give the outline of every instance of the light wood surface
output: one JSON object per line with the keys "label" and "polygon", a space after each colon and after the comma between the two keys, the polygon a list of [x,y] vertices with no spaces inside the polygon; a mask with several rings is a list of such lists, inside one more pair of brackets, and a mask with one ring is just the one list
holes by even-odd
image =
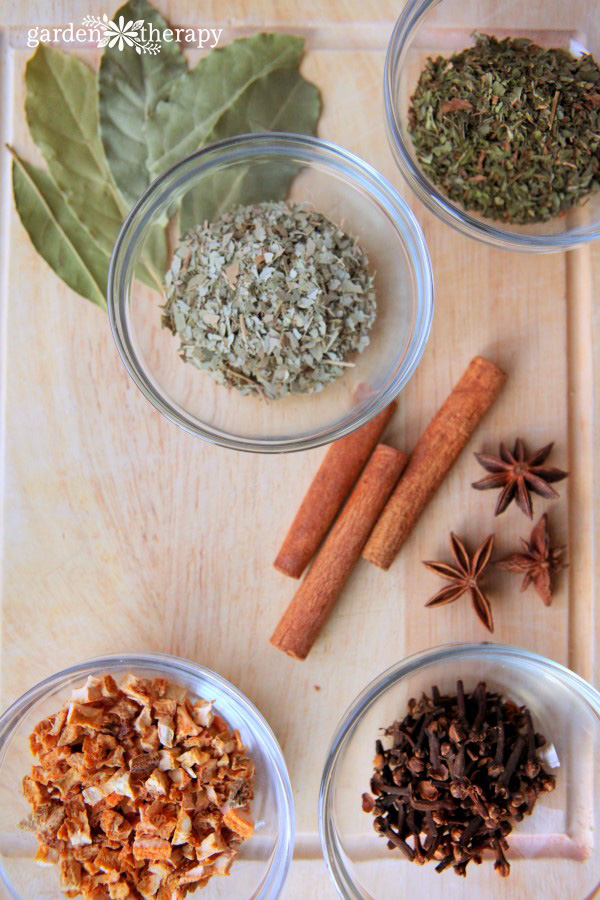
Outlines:
{"label": "light wood surface", "polygon": [[[492,495],[471,491],[468,484],[482,475],[471,452],[522,436],[532,449],[556,440],[552,461],[573,473],[554,505],[535,498],[535,513],[549,509],[556,539],[569,543],[571,567],[560,578],[552,606],[546,610],[533,593],[520,594],[514,576],[499,572],[492,593],[496,641],[518,645],[554,658],[593,682],[598,651],[594,587],[599,564],[594,551],[599,494],[593,463],[600,444],[598,365],[591,348],[600,338],[600,321],[591,286],[600,284],[600,248],[547,256],[510,255],[467,240],[441,224],[410,196],[394,163],[386,139],[381,85],[385,48],[399,4],[386,0],[305,3],[229,0],[198,5],[191,0],[157,4],[174,24],[225,24],[225,37],[274,24],[308,36],[304,73],[321,87],[326,102],[318,133],[356,152],[386,175],[411,202],[424,229],[436,278],[436,312],[431,338],[420,367],[403,394],[385,441],[409,450],[475,353],[490,357],[509,373],[508,384],[426,511],[389,573],[361,561],[306,662],[300,664],[269,646],[268,638],[298,585],[271,568],[278,546],[325,451],[270,457],[234,453],[200,443],[163,419],[141,395],[119,362],[106,315],[68,290],[37,255],[11,206],[7,154],[3,156],[2,371],[4,435],[1,709],[44,677],[78,660],[108,652],[164,651],[199,661],[237,684],[264,713],[283,747],[294,791],[298,831],[297,853],[285,897],[334,897],[317,840],[317,800],[321,770],[336,722],[366,683],[406,654],[451,641],[488,639],[466,602],[428,611],[423,604],[440,586],[419,561],[445,558],[450,528],[472,543],[496,527],[498,556],[510,551],[531,526],[514,505],[494,524]],[[92,3],[27,0],[4,9],[3,137],[35,161],[23,116],[22,72],[27,55],[23,27],[77,21],[86,13],[105,11]],[[526,876],[515,871],[502,897],[528,897]],[[564,3],[528,3],[528,16],[543,7],[555,7],[554,27],[567,26]],[[418,889],[420,869],[407,874],[407,896]],[[558,873],[547,897],[567,897]],[[464,2],[461,24],[468,26],[477,2]],[[464,896],[454,879],[449,882],[447,896]],[[84,50],[81,57],[93,62],[95,52]]]}

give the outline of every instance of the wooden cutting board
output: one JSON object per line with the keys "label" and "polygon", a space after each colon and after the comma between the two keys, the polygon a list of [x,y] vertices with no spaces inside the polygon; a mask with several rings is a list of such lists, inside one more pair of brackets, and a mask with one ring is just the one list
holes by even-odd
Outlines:
{"label": "wooden cutting board", "polygon": [[[531,592],[521,596],[514,576],[500,574],[494,593],[495,641],[519,645],[553,658],[594,681],[598,648],[595,621],[595,516],[600,509],[593,451],[599,449],[598,367],[591,350],[600,333],[592,286],[600,284],[600,248],[546,256],[507,254],[470,241],[441,224],[409,194],[395,166],[385,137],[382,86],[385,49],[400,5],[389,0],[304,3],[278,2],[231,0],[203,4],[202,15],[193,0],[158,4],[173,24],[225,27],[223,41],[259,28],[278,27],[307,36],[304,73],[322,88],[325,106],[318,133],[356,152],[386,175],[410,201],[425,231],[436,278],[436,311],[432,335],[420,368],[402,395],[387,440],[408,451],[473,355],[486,354],[509,372],[508,385],[441,488],[388,574],[361,561],[306,664],[296,663],[271,648],[267,640],[296,586],[271,568],[277,547],[325,451],[275,457],[237,454],[201,443],[164,420],[139,393],[120,363],[105,314],[65,288],[35,252],[12,207],[8,154],[2,154],[2,385],[4,440],[2,595],[1,599],[2,709],[43,677],[80,660],[106,652],[163,651],[197,660],[235,682],[261,709],[281,741],[295,791],[298,842],[286,897],[335,896],[321,859],[317,836],[317,800],[321,769],[335,725],[358,692],[387,666],[416,651],[447,642],[488,638],[465,601],[433,612],[422,606],[439,585],[420,565],[423,558],[445,558],[450,528],[472,543],[497,527],[497,553],[509,552],[529,530],[529,523],[514,506],[494,524],[492,495],[473,492],[468,484],[482,475],[471,452],[522,436],[533,450],[555,439],[552,461],[571,472],[557,503],[534,502],[538,516],[547,507],[557,540],[569,543],[570,569],[560,577],[553,605],[547,610]],[[92,3],[27,0],[3,12],[3,136],[30,160],[37,160],[24,123],[22,73],[29,52],[23,38],[31,24],[62,25],[98,11]],[[553,28],[569,27],[568,3],[534,0],[522,16],[539,23],[542,8]],[[470,29],[479,3],[464,3],[450,24]],[[515,867],[507,897],[528,896]],[[407,874],[406,895],[418,889],[418,869]],[[94,65],[97,52],[83,48],[81,56]],[[559,882],[549,885],[548,898],[561,896]],[[461,886],[449,881],[449,896],[460,896]]]}

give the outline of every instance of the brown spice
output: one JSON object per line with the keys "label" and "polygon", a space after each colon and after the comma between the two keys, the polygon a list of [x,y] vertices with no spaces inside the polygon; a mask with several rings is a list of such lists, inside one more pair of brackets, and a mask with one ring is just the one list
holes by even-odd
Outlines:
{"label": "brown spice", "polygon": [[452,532],[450,536],[450,547],[457,567],[441,562],[424,561],[424,564],[428,570],[450,582],[430,599],[425,605],[429,608],[455,602],[466,593],[470,593],[474,610],[482,623],[492,633],[494,629],[492,612],[490,603],[480,586],[480,581],[490,560],[494,542],[494,535],[489,535],[471,556],[462,541]]}
{"label": "brown spice", "polygon": [[254,767],[237,732],[231,733],[222,719],[212,711],[212,703],[190,697],[185,689],[160,678],[149,680],[128,675],[118,687],[110,675],[99,678],[91,676],[60,711],[37,724],[30,738],[31,750],[39,762],[23,780],[23,793],[34,810],[24,826],[35,831],[39,846],[37,860],[60,865],[61,885],[68,897],[102,898],[149,897],[173,900],[207,884],[212,875],[228,875],[241,843],[252,834],[253,826],[248,807],[253,794]]}
{"label": "brown spice", "polygon": [[473,432],[499,393],[506,380],[506,374],[493,363],[481,357],[475,357],[416,445],[403,475],[372,532],[363,552],[364,558],[384,569],[390,567],[421,513],[438,488]]}
{"label": "brown spice", "polygon": [[353,569],[370,532],[409,458],[400,451],[381,443],[375,450],[346,505],[325,541],[306,577],[271,637],[272,645],[299,660],[305,659]]}
{"label": "brown spice", "polygon": [[465,876],[469,862],[481,864],[484,851],[491,851],[495,858],[494,868],[503,878],[509,874],[510,866],[504,854],[508,847],[507,838],[514,825],[532,812],[540,793],[553,791],[556,778],[544,770],[536,753],[545,743],[545,737],[534,732],[531,715],[526,707],[518,707],[495,692],[488,692],[482,681],[471,694],[465,693],[462,681],[458,681],[455,696],[442,695],[435,685],[430,696],[409,700],[408,714],[385,730],[385,741],[377,740],[370,794],[362,794],[361,804],[364,811],[374,815],[374,830],[386,839],[389,850],[398,850],[408,859],[421,865],[433,859],[439,873],[450,866],[457,875]]}
{"label": "brown spice", "polygon": [[531,583],[546,606],[551,605],[552,595],[552,576],[568,566],[561,558],[565,550],[565,546],[551,547],[547,516],[545,513],[531,532],[529,542],[521,540],[523,552],[511,554],[496,563],[498,568],[511,572],[524,575],[521,591],[525,591]]}
{"label": "brown spice", "polygon": [[567,477],[568,473],[560,469],[543,465],[555,444],[550,443],[528,457],[524,442],[519,438],[515,443],[512,453],[501,442],[499,456],[482,453],[475,454],[476,459],[490,474],[471,486],[478,490],[486,490],[496,488],[502,488],[496,504],[495,515],[500,515],[514,499],[521,510],[531,519],[533,515],[530,491],[548,499],[555,499],[560,496],[550,485]]}
{"label": "brown spice", "polygon": [[283,574],[296,578],[300,577],[314,555],[346,499],[396,409],[397,403],[393,402],[363,427],[332,444],[328,450],[305,496],[274,563],[274,567]]}
{"label": "brown spice", "polygon": [[456,98],[443,103],[438,110],[441,115],[457,111],[469,111],[473,109],[473,105],[468,101],[460,98]]}

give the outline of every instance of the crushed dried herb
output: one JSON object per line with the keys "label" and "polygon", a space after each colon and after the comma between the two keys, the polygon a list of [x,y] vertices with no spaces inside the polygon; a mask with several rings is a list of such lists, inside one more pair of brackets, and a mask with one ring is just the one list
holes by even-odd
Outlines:
{"label": "crushed dried herb", "polygon": [[328,219],[304,204],[290,204],[281,200],[236,208],[215,221],[196,226],[180,240],[165,279],[166,297],[162,323],[179,337],[181,359],[210,372],[218,382],[239,389],[243,394],[259,393],[272,400],[290,393],[317,392],[353,365],[348,357],[366,348],[376,313],[376,300],[367,257],[354,238]]}
{"label": "crushed dried herb", "polygon": [[374,817],[374,830],[387,840],[389,850],[398,849],[409,860],[421,865],[434,859],[438,873],[451,866],[456,874],[465,876],[469,862],[482,863],[484,851],[491,851],[495,857],[495,870],[503,877],[508,876],[511,867],[504,853],[508,848],[507,837],[514,825],[532,812],[540,793],[554,790],[555,778],[542,767],[538,752],[546,743],[544,736],[535,732],[530,711],[495,692],[487,692],[485,683],[480,682],[472,693],[464,693],[463,681],[458,680],[455,695],[442,695],[435,685],[430,696],[409,700],[407,715],[384,730],[384,740],[377,740],[371,791],[362,795],[362,809]]}
{"label": "crushed dried herb", "polygon": [[448,58],[429,58],[417,84],[409,113],[409,131],[420,163],[426,175],[455,202],[486,217],[510,223],[527,224],[546,221],[570,209],[600,187],[600,68],[591,55],[575,57],[563,49],[543,49],[525,38],[500,40],[490,35],[476,35],[476,44]]}

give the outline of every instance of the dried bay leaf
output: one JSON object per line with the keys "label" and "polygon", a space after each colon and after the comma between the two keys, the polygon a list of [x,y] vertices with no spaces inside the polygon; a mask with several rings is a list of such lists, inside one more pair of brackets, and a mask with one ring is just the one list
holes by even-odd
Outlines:
{"label": "dried bay leaf", "polygon": [[[47,162],[49,175],[21,162],[15,164],[14,189],[18,212],[38,251],[71,287],[104,307],[107,262],[128,209],[157,174],[186,155],[214,141],[242,132],[279,130],[314,133],[321,108],[318,90],[303,79],[298,70],[304,47],[303,39],[287,35],[259,34],[212,51],[189,73],[181,49],[174,43],[165,43],[159,56],[137,55],[132,48],[106,48],[97,79],[89,67],[74,56],[40,44],[26,67],[26,112],[31,134]],[[197,219],[238,204],[260,199],[285,197],[298,166],[290,163],[284,167],[242,170],[216,177],[208,190],[187,199],[186,214]],[[135,274],[150,286],[161,291],[166,265],[165,231],[161,222],[149,231]],[[167,24],[146,0],[131,0],[115,14],[131,20],[143,20],[162,30]]]}
{"label": "dried bay leaf", "polygon": [[[109,170],[99,133],[96,77],[90,68],[74,56],[41,44],[26,65],[26,115],[32,137],[44,156],[53,180],[79,221],[99,248],[110,255],[120,227],[127,211],[127,204],[120,194]],[[149,236],[145,261],[139,265],[139,277],[152,287],[160,290],[166,259],[165,240],[161,230]]]}
{"label": "dried bay leaf", "polygon": [[16,206],[19,216],[37,251],[66,284],[78,293],[106,310],[106,288],[109,260],[109,255],[99,248],[89,237],[88,233],[67,205],[50,175],[24,161],[13,150],[13,188]]}
{"label": "dried bay leaf", "polygon": [[150,171],[153,178],[167,168],[206,145],[219,121],[253,84],[275,71],[299,66],[304,48],[304,40],[293,36],[261,33],[248,38],[237,39],[224,47],[214,50],[200,61],[193,70],[173,82],[168,101],[159,101],[154,115],[147,123],[147,137],[150,154]]}
{"label": "dried bay leaf", "polygon": [[109,254],[128,208],[110,176],[98,130],[96,79],[91,69],[75,56],[41,44],[27,63],[25,79],[27,89],[26,113],[31,135],[44,156],[53,179],[94,240]]}
{"label": "dried bay leaf", "polygon": [[[98,74],[98,95],[101,137],[106,157],[115,181],[125,200],[132,206],[150,184],[146,130],[148,120],[153,116],[157,103],[167,98],[174,80],[187,71],[187,63],[177,42],[163,42],[161,52],[155,55],[136,53],[134,47],[105,47]],[[169,25],[147,0],[131,0],[114,13],[113,22],[121,16],[127,21],[141,20],[162,32]]]}
{"label": "dried bay leaf", "polygon": [[[256,81],[219,120],[207,143],[248,132],[266,132],[277,131],[315,135],[321,108],[320,93],[316,86],[304,79],[296,67],[277,71]],[[182,206],[182,227],[184,231],[199,222],[217,217],[231,207],[264,201],[284,199],[287,195],[291,180],[300,168],[296,163],[280,161],[275,165],[270,162],[260,166],[238,166],[213,176],[185,197]]]}

